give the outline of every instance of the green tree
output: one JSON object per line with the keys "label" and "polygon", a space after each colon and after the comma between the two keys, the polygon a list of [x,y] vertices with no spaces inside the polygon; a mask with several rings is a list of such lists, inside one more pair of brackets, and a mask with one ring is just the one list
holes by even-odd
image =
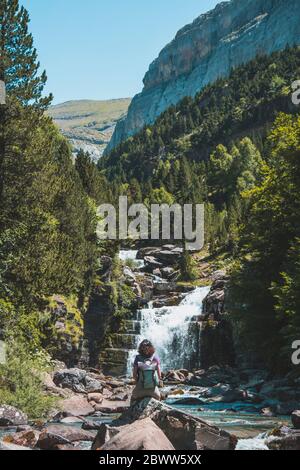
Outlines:
{"label": "green tree", "polygon": [[[42,97],[43,88],[46,82],[46,75],[44,71],[41,75],[38,74],[39,66],[36,49],[34,48],[32,35],[28,31],[29,15],[24,7],[19,7],[19,0],[1,0],[0,5],[0,55],[1,59],[0,66],[0,79],[6,84],[7,102],[5,106],[0,106],[0,188],[0,201],[3,188],[3,174],[4,176],[3,166],[5,158],[14,158],[14,154],[12,148],[15,143],[15,137],[10,128],[10,121],[15,118],[20,109],[18,105],[27,106],[32,106],[34,110],[42,113],[51,102],[52,97]],[[28,119],[28,130],[31,124]]]}
{"label": "green tree", "polygon": [[268,138],[269,149],[267,163],[263,167],[264,179],[250,193],[250,208],[242,234],[241,242],[242,250],[240,254],[242,262],[234,272],[232,287],[232,309],[242,331],[245,344],[258,354],[268,365],[278,372],[287,371],[290,366],[290,356],[286,352],[291,350],[291,333],[297,334],[298,316],[297,309],[299,301],[297,288],[298,284],[298,266],[300,227],[300,117],[280,114]]}

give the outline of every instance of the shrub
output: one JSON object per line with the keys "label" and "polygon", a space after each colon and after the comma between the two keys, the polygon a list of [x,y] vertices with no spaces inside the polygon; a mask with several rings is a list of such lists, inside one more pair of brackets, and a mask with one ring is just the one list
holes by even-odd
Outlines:
{"label": "shrub", "polygon": [[7,348],[6,363],[0,366],[0,403],[10,405],[15,407],[27,414],[29,418],[34,419],[45,418],[54,407],[56,403],[57,399],[46,395],[43,390],[42,378],[42,374],[49,370],[51,366],[50,358],[42,351],[38,351],[34,354],[28,350],[28,346],[21,340],[10,339],[8,343]]}

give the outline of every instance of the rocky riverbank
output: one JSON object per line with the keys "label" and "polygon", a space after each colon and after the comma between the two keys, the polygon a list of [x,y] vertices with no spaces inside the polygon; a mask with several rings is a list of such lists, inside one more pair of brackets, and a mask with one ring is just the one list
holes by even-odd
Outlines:
{"label": "rocky riverbank", "polygon": [[[237,446],[238,438],[254,437],[256,430],[237,432],[237,428],[227,429],[223,418],[217,427],[212,419],[202,420],[209,410],[217,410],[233,422],[239,418],[241,412],[252,419],[272,419],[274,430],[268,425],[268,433],[263,435],[263,448],[278,449],[289,449],[300,448],[299,419],[300,400],[299,379],[292,374],[279,378],[273,378],[266,370],[237,367],[232,328],[226,309],[226,288],[229,280],[225,271],[216,271],[205,261],[201,262],[203,283],[211,285],[206,290],[200,306],[194,294],[197,290],[194,286],[179,282],[180,273],[178,269],[184,251],[170,244],[160,248],[142,248],[137,252],[121,252],[121,282],[134,293],[134,311],[124,318],[117,329],[110,333],[105,349],[101,352],[98,367],[70,368],[61,362],[56,362],[55,371],[43,375],[44,393],[57,398],[57,404],[47,422],[30,422],[22,412],[6,405],[0,406],[0,450],[37,449],[44,450],[103,450],[142,449],[146,450],[233,449]],[[178,339],[184,342],[184,336],[176,336],[178,325],[183,328],[192,347],[189,351],[189,367],[164,370],[163,402],[159,403],[154,400],[145,400],[130,408],[130,399],[134,383],[126,376],[129,353],[135,351],[141,332],[143,318],[147,321],[153,309],[139,310],[149,303],[159,313],[149,325],[155,327],[171,313],[171,321],[183,315],[188,323],[176,322],[168,334],[174,334],[174,338],[160,344],[160,338],[156,338],[157,346],[178,350]],[[104,279],[109,280],[112,262],[109,256],[102,260]],[[186,310],[192,308],[191,313],[186,317]],[[266,421],[261,428],[267,432]],[[161,327],[168,327],[166,321]]]}
{"label": "rocky riverbank", "polygon": [[[0,405],[0,450],[27,450],[31,449],[50,450],[126,450],[173,450],[201,449],[229,450],[235,448],[238,440],[234,432],[228,432],[201,419],[201,413],[207,405],[219,404],[226,413],[236,413],[242,408],[248,414],[260,413],[265,417],[278,415],[278,427],[270,432],[265,437],[270,449],[300,449],[299,395],[296,382],[287,376],[281,383],[268,379],[266,372],[257,370],[239,371],[230,367],[211,367],[210,369],[191,372],[184,370],[166,372],[164,378],[164,402],[159,403],[154,400],[145,400],[130,407],[130,398],[133,386],[132,381],[124,377],[116,378],[104,376],[99,370],[87,371],[80,369],[64,369],[61,363],[54,373],[44,377],[45,393],[58,397],[57,406],[48,422],[30,422],[24,413],[12,407]],[[291,415],[294,428],[280,425],[280,415]],[[197,409],[197,415],[189,413],[189,407]]]}

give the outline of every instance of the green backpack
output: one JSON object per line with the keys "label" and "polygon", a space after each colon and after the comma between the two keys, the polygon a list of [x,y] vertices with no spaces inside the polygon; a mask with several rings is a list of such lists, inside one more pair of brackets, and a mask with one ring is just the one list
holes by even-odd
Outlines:
{"label": "green backpack", "polygon": [[140,355],[138,363],[138,381],[142,386],[142,388],[147,390],[154,389],[159,385],[159,380],[157,370],[157,362],[153,361],[153,357],[143,359]]}

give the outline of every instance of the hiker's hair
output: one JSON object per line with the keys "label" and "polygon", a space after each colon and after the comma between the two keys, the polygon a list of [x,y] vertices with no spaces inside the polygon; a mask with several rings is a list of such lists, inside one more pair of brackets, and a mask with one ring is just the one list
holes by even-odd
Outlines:
{"label": "hiker's hair", "polygon": [[144,340],[139,346],[138,350],[141,355],[147,358],[150,358],[155,353],[155,349],[153,345],[150,341],[146,340]]}

